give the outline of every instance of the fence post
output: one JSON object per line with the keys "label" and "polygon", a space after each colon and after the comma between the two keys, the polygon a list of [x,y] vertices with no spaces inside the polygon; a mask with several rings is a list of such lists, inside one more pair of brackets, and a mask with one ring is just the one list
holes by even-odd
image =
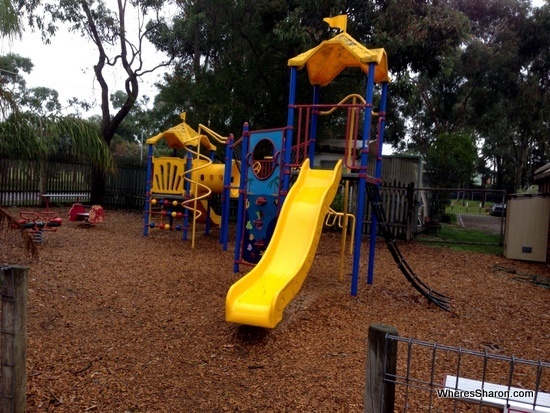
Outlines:
{"label": "fence post", "polygon": [[410,241],[412,238],[413,230],[413,226],[416,225],[416,221],[417,217],[415,216],[417,213],[414,196],[414,182],[410,182],[406,187],[407,216],[406,223],[406,241]]}
{"label": "fence post", "polygon": [[395,382],[385,382],[385,377],[386,373],[395,376],[397,364],[397,341],[390,341],[386,346],[386,337],[388,334],[398,336],[397,329],[389,325],[377,324],[369,325],[368,336],[367,363],[366,374],[366,384],[364,400],[364,413],[394,413],[395,391]]}
{"label": "fence post", "polygon": [[2,316],[1,334],[0,338],[1,344],[1,372],[0,391],[1,403],[0,412],[24,413],[26,409],[26,351],[27,317],[28,277],[28,268],[16,266],[1,268],[2,276],[1,294]]}

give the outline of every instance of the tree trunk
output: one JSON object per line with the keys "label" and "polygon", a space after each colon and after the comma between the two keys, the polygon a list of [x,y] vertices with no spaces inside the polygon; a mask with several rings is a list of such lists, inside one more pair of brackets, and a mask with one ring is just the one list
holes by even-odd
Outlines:
{"label": "tree trunk", "polygon": [[90,201],[92,205],[103,205],[105,200],[105,194],[106,174],[104,171],[96,167],[93,167],[92,172],[92,182],[91,197]]}

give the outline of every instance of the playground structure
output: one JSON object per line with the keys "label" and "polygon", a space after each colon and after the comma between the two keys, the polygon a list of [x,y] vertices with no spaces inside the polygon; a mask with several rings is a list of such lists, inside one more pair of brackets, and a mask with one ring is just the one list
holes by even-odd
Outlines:
{"label": "playground structure", "polygon": [[[377,223],[397,264],[409,282],[426,298],[444,310],[450,310],[447,297],[431,289],[412,271],[399,251],[387,224],[380,200],[379,187],[381,180],[382,152],[389,78],[385,49],[368,49],[346,33],[347,16],[343,15],[324,20],[332,26],[341,29],[340,34],[289,60],[290,82],[287,123],[285,128],[267,131],[249,131],[247,124],[243,130],[242,159],[246,159],[242,166],[235,250],[235,272],[239,271],[239,264],[259,261],[256,267],[238,281],[229,289],[226,299],[226,321],[272,328],[281,320],[284,308],[298,292],[313,261],[324,221],[333,225],[337,222],[342,229],[339,279],[343,280],[343,270],[347,233],[351,222],[353,260],[351,294],[357,295],[362,234],[362,214],[367,198],[373,206],[370,236],[367,282],[373,283]],[[345,156],[332,171],[313,170],[318,125],[321,117],[338,116],[338,120],[344,119]],[[336,104],[321,103],[321,87],[328,86],[344,69],[359,68],[366,77],[366,88],[364,97],[354,92]],[[336,193],[342,174],[358,179],[357,219],[347,211],[350,184],[346,181],[343,192],[343,212],[336,212],[329,207]],[[308,79],[313,88],[313,102],[309,104],[297,104],[297,71],[307,68]],[[269,178],[274,170],[279,170],[279,176],[270,181],[280,183],[277,194],[257,184]],[[369,158],[375,162],[375,176],[368,176],[366,172]],[[276,205],[279,211],[269,215],[261,209],[270,204]],[[297,182],[290,188],[293,171],[299,171]],[[267,177],[259,173],[265,164],[270,165]],[[263,142],[270,150],[257,150]],[[379,105],[377,113],[372,109],[375,100]],[[372,127],[372,119],[377,119],[376,127]]]}
{"label": "playground structure", "polygon": [[[386,106],[389,78],[385,49],[367,49],[346,32],[347,16],[343,15],[324,21],[342,30],[336,36],[289,60],[290,78],[287,125],[277,129],[251,130],[246,122],[239,141],[241,149],[240,163],[233,160],[234,142],[232,136],[223,138],[208,129],[203,129],[225,147],[225,165],[214,165],[208,156],[201,154],[201,145],[212,153],[216,149],[200,131],[195,132],[185,122],[148,140],[149,154],[144,234],[151,228],[182,230],[182,238],[186,239],[190,211],[193,224],[193,243],[196,220],[206,221],[207,234],[210,225],[220,222],[220,242],[227,246],[229,199],[238,197],[237,222],[234,258],[234,272],[238,272],[242,264],[256,266],[229,289],[226,298],[226,321],[274,329],[281,320],[284,309],[301,288],[314,258],[324,222],[333,226],[336,222],[342,229],[339,279],[343,280],[344,263],[348,230],[351,234],[352,264],[351,295],[356,296],[358,291],[363,221],[366,200],[372,203],[367,281],[373,283],[376,239],[378,230],[382,233],[395,261],[409,282],[427,299],[445,310],[449,310],[448,299],[428,286],[412,271],[399,251],[387,224],[379,197],[382,167],[382,149],[386,116]],[[332,170],[313,170],[318,126],[322,118],[344,125],[342,134],[345,145],[344,159],[338,161]],[[359,69],[366,79],[364,96],[353,92],[335,104],[321,103],[321,88],[327,86],[345,69]],[[343,212],[329,209],[343,176],[358,181],[357,218],[347,210],[349,201],[349,184],[347,179],[343,188]],[[298,70],[305,69],[313,89],[313,103],[297,104]],[[151,147],[164,137],[169,147],[174,149],[174,157],[153,158]],[[222,194],[222,216],[213,215],[208,200],[214,189]],[[367,164],[375,161],[374,176],[367,175]],[[177,148],[186,150],[187,160],[175,156]],[[161,223],[151,222],[154,216],[161,218]],[[175,220],[181,218],[184,224],[175,224]],[[378,111],[372,110],[376,101]],[[298,179],[291,185],[295,175]]]}

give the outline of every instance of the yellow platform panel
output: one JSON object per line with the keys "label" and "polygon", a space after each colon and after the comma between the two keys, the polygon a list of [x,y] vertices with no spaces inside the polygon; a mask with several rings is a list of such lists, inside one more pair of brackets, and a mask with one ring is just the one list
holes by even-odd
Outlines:
{"label": "yellow platform panel", "polygon": [[251,271],[231,286],[226,297],[226,321],[268,328],[273,328],[281,321],[284,309],[299,291],[313,262],[323,226],[324,218],[337,191],[342,171],[342,164],[340,160],[334,170],[312,170],[308,159],[302,166],[298,179],[289,192],[281,210],[272,238],[261,260]]}

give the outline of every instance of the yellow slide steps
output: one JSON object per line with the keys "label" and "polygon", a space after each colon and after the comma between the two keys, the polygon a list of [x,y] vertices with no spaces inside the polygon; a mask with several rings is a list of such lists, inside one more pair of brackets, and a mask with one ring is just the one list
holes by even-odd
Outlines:
{"label": "yellow slide steps", "polygon": [[342,171],[342,164],[340,160],[333,170],[312,170],[308,159],[303,164],[297,180],[290,190],[281,210],[272,238],[261,260],[252,270],[230,287],[226,299],[226,321],[268,328],[274,328],[281,320],[284,309],[299,291],[312,264],[323,227],[324,218],[337,191]]}

